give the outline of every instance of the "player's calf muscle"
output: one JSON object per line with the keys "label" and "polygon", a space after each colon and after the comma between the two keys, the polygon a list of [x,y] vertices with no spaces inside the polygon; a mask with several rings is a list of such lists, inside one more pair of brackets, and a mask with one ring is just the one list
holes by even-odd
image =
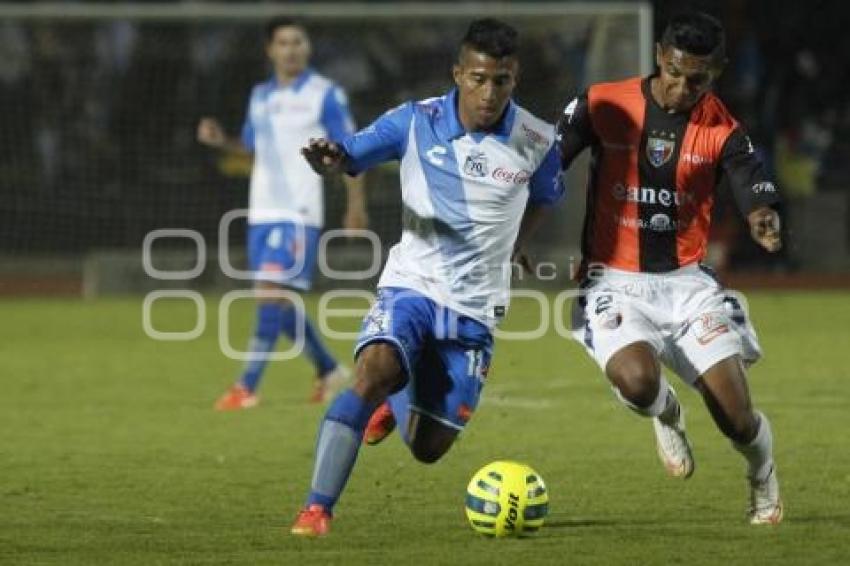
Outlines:
{"label": "player's calf muscle", "polygon": [[745,372],[739,356],[732,356],[719,362],[706,371],[697,382],[697,386],[717,426],[725,436],[738,443],[748,443],[756,436],[758,429],[758,419],[753,408],[747,385]]}

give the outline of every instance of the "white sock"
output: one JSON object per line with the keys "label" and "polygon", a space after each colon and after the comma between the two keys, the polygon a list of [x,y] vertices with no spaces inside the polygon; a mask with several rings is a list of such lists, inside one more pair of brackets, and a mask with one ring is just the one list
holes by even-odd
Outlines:
{"label": "white sock", "polygon": [[772,443],[773,445],[772,433],[770,424],[768,420],[762,413],[757,411],[756,413],[759,420],[759,426],[758,431],[754,439],[748,444],[743,444],[733,443],[733,447],[744,456],[748,463],[748,471],[747,475],[749,479],[760,482],[765,480],[769,474],[773,466]]}

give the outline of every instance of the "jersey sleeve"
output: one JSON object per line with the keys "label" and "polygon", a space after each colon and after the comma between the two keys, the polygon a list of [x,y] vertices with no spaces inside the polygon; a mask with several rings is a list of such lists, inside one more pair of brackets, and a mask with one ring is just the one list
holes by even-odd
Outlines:
{"label": "jersey sleeve", "polygon": [[400,159],[405,149],[408,134],[413,115],[413,102],[407,102],[385,113],[369,126],[346,138],[341,144],[348,157],[347,173],[354,175],[383,162]]}
{"label": "jersey sleeve", "polygon": [[728,137],[722,150],[720,161],[721,173],[728,181],[732,191],[739,210],[745,215],[758,208],[765,206],[772,206],[781,202],[781,197],[774,183],[769,180],[748,136],[741,128],[736,128]]}
{"label": "jersey sleeve", "polygon": [[329,139],[336,142],[340,142],[350,135],[355,132],[355,125],[351,115],[346,94],[343,89],[337,86],[332,86],[326,93],[323,100],[321,112],[320,121],[327,133]]}
{"label": "jersey sleeve", "polygon": [[572,162],[582,151],[596,140],[591,121],[587,93],[585,92],[571,100],[567,105],[556,127],[556,144],[558,146],[562,170],[568,169]]}
{"label": "jersey sleeve", "polygon": [[240,140],[245,149],[253,153],[255,149],[255,130],[253,125],[251,108],[253,103],[253,92],[248,103],[243,124],[240,135]]}
{"label": "jersey sleeve", "polygon": [[529,182],[529,203],[545,206],[552,206],[561,199],[565,192],[561,167],[561,160],[557,144],[552,144],[540,165],[532,175]]}

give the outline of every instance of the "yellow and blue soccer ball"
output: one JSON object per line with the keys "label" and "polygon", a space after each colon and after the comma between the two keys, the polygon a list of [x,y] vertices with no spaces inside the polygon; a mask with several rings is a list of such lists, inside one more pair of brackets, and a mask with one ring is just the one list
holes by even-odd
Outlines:
{"label": "yellow and blue soccer ball", "polygon": [[482,534],[495,537],[518,536],[534,533],[542,527],[548,511],[548,493],[542,477],[531,467],[521,463],[510,461],[495,461],[483,467],[474,474],[467,488],[466,501],[466,514],[473,529]]}

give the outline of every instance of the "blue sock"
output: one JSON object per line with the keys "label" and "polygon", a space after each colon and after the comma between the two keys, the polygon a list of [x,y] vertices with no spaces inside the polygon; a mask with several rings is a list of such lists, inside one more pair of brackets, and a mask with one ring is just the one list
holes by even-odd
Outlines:
{"label": "blue sock", "polygon": [[241,383],[245,388],[252,392],[256,390],[268,360],[268,354],[274,351],[275,345],[280,332],[282,310],[280,305],[272,303],[263,303],[258,306],[255,333],[249,344],[249,352],[260,355],[259,359],[248,361],[244,368]]}
{"label": "blue sock", "polygon": [[354,464],[360,447],[364,430],[369,419],[376,406],[364,400],[352,390],[348,389],[337,396],[328,409],[319,431],[316,449],[315,465],[307,505],[320,504],[330,513],[344,488]]}
{"label": "blue sock", "polygon": [[397,430],[405,444],[409,445],[408,427],[410,411],[410,392],[411,382],[408,380],[408,384],[402,389],[396,393],[392,394],[388,399],[393,414],[396,421]]}
{"label": "blue sock", "polygon": [[302,310],[290,305],[282,309],[280,329],[294,343],[300,332],[304,331],[304,352],[314,365],[319,376],[323,376],[337,367],[337,362],[323,344],[320,336],[316,331],[306,314]]}

